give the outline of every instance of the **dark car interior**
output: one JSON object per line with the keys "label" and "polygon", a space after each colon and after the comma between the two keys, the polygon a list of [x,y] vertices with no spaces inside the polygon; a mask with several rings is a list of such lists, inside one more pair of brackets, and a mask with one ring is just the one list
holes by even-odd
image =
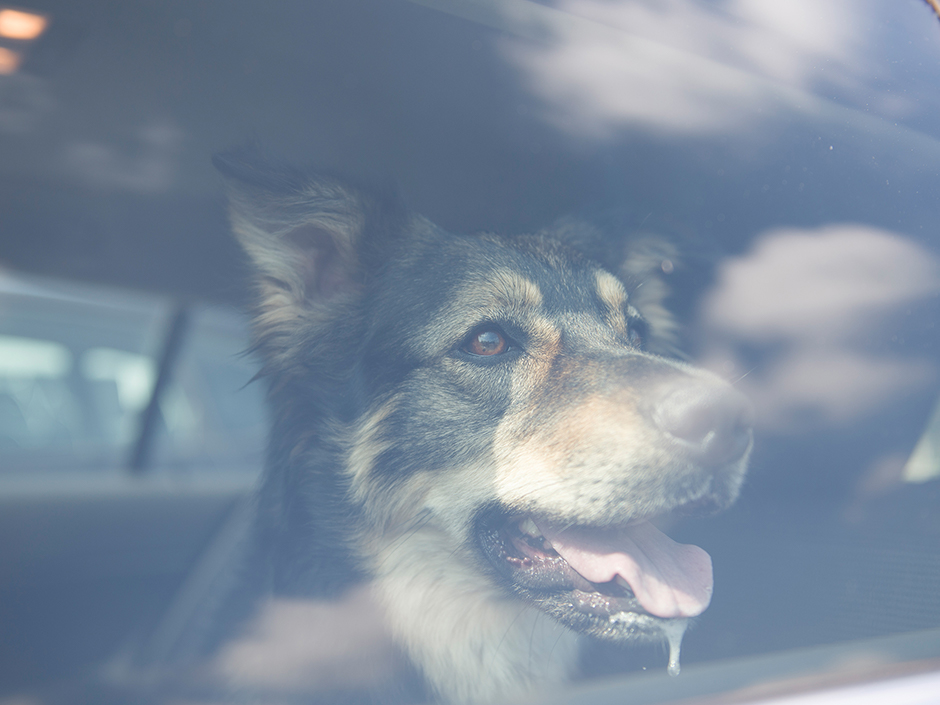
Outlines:
{"label": "dark car interior", "polygon": [[[618,3],[509,0],[321,0],[317,2],[18,0],[0,13],[0,703],[92,677],[120,663],[129,668],[168,659],[235,539],[263,463],[266,416],[245,322],[252,295],[245,261],[229,231],[224,194],[210,157],[237,144],[254,143],[284,162],[337,172],[397,193],[407,206],[453,232],[533,232],[568,214],[590,213],[615,231],[660,233],[681,253],[668,279],[686,353],[727,377],[753,398],[759,417],[750,474],[738,504],[721,515],[675,525],[672,536],[707,547],[718,575],[713,603],[685,638],[683,666],[940,629],[940,231],[940,91],[940,24],[929,3],[828,3],[850,23],[814,26],[811,8],[792,21],[796,61],[783,67],[781,54],[733,52],[745,30],[765,27],[735,4],[626,2],[622,22],[611,15]],[[592,648],[583,660],[589,677],[666,672],[662,646]],[[3,29],[6,10],[41,18],[39,34]],[[625,51],[632,71],[587,63],[612,47]]]}

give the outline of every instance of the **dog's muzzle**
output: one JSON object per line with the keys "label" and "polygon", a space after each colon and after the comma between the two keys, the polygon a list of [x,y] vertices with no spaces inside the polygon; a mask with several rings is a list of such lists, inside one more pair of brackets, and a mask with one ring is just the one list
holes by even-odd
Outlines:
{"label": "dog's muzzle", "polygon": [[[708,376],[674,375],[652,380],[642,397],[646,400],[641,412],[656,439],[657,457],[667,458],[662,467],[648,478],[650,490],[634,481],[636,495],[617,504],[609,515],[615,519],[598,524],[584,523],[576,513],[565,517],[556,510],[540,513],[537,504],[523,507],[495,506],[481,513],[477,523],[477,539],[483,553],[512,591],[576,630],[604,638],[662,637],[665,622],[695,617],[706,609],[713,593],[711,558],[701,547],[674,542],[653,524],[664,514],[709,514],[727,507],[736,497],[752,442],[753,409],[747,399],[731,387]],[[665,490],[673,479],[684,491],[671,494]],[[626,477],[632,472],[627,461],[623,472]],[[655,507],[641,513],[632,507]],[[612,480],[612,496],[617,483]]]}

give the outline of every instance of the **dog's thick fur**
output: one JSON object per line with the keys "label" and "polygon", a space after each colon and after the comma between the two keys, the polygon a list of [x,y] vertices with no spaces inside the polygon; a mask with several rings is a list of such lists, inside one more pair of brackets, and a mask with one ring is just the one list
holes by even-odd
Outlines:
{"label": "dog's thick fur", "polygon": [[[663,305],[663,245],[647,238],[606,250],[605,236],[574,220],[531,236],[453,235],[345,181],[267,166],[231,153],[216,160],[229,184],[233,228],[256,270],[258,305],[253,329],[273,407],[273,430],[257,521],[258,562],[251,569],[277,594],[336,599],[358,584],[370,583],[391,634],[438,699],[459,702],[509,698],[563,681],[573,673],[580,634],[612,639],[661,638],[666,620],[635,606],[611,613],[574,604],[572,587],[554,573],[531,573],[524,558],[513,556],[508,528],[525,517],[568,526],[619,527],[682,507],[725,508],[738,494],[751,441],[745,406],[723,382],[674,358],[674,324]],[[695,415],[700,439],[662,421],[663,414]],[[694,413],[674,407],[692,389]],[[704,420],[717,400],[719,421]]]}

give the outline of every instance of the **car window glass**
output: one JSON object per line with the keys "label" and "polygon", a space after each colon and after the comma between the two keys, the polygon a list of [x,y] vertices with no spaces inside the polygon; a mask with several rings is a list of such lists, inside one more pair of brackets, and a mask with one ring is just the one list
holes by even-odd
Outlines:
{"label": "car window glass", "polygon": [[[490,560],[476,554],[448,573],[485,512],[508,481],[486,479],[509,434],[484,435],[497,413],[469,415],[479,390],[463,380],[464,403],[421,416],[456,387],[420,386],[435,370],[411,369],[412,393],[392,397],[415,412],[378,432],[354,417],[377,390],[367,380],[380,355],[342,368],[376,341],[407,340],[412,349],[460,324],[424,312],[469,311],[452,300],[450,270],[432,295],[404,304],[439,261],[428,255],[374,309],[402,311],[392,319],[337,315],[336,339],[390,322],[376,339],[357,338],[325,362],[315,357],[335,341],[288,333],[295,367],[341,391],[336,417],[319,426],[308,419],[336,402],[298,388],[296,407],[279,409],[274,446],[267,450],[270,367],[252,347],[249,311],[264,288],[357,285],[367,260],[383,272],[410,254],[391,247],[321,281],[318,269],[355,259],[345,247],[321,252],[287,278],[251,279],[244,223],[233,238],[230,195],[211,158],[248,144],[282,172],[253,184],[264,189],[298,183],[309,168],[396,206],[370,238],[416,214],[460,239],[567,231],[583,254],[631,286],[628,305],[649,295],[676,318],[676,357],[722,379],[750,400],[755,412],[750,467],[735,505],[716,515],[655,517],[671,540],[707,551],[714,569],[714,593],[682,638],[682,676],[667,680],[665,643],[586,644],[575,669],[584,678],[630,678],[608,700],[643,702],[651,672],[663,677],[650,701],[709,696],[710,680],[775,688],[779,662],[830,682],[889,665],[937,670],[940,618],[940,7],[937,0],[544,0],[126,1],[25,0],[0,10],[0,576],[0,661],[0,696],[94,671],[127,643],[165,656],[210,621],[226,561],[244,545],[249,507],[263,506],[264,534],[286,542],[267,557],[287,567],[258,581],[273,594],[215,664],[228,686],[286,701],[333,697],[339,688],[383,688],[405,671],[401,634],[388,630],[371,582],[348,584],[410,558],[433,576],[471,575],[507,601],[519,595],[473,570]],[[423,504],[411,528],[427,541],[408,555],[410,533],[381,556],[362,541],[368,473],[355,474],[353,509],[328,504],[349,496],[349,464],[387,462],[419,464],[428,494],[395,503],[402,476],[390,472],[374,510]],[[275,231],[304,205],[290,199],[271,203],[255,225]],[[271,480],[260,506],[250,493],[267,460],[289,468],[287,481]],[[511,631],[525,611],[506,619],[496,653],[537,639]],[[526,336],[487,324],[511,355],[525,356]],[[479,484],[437,485],[455,465],[476,468]],[[470,419],[447,447],[432,442],[457,412]],[[522,400],[541,376],[507,377],[503,386]],[[436,524],[440,507],[464,496],[484,499]],[[635,270],[624,264],[632,242],[655,243]],[[417,599],[399,633],[431,612],[430,600]],[[559,423],[564,433],[592,435],[602,422]],[[338,451],[341,479],[322,488],[328,458]],[[426,665],[458,643],[461,635],[442,634]],[[564,398],[531,396],[533,409],[562,410]],[[298,264],[290,247],[271,256],[271,268]],[[433,562],[421,563],[435,544],[456,538]],[[422,418],[423,433],[401,443],[412,420]],[[290,318],[261,307],[272,326]],[[554,468],[540,466],[533,495]],[[590,327],[566,318],[574,337]],[[733,678],[722,661],[744,663]]]}
{"label": "car window glass", "polygon": [[162,424],[156,442],[152,464],[155,470],[185,469],[203,471],[238,468],[260,468],[267,431],[267,417],[264,399],[264,384],[253,380],[257,365],[248,351],[247,322],[245,317],[219,307],[197,306],[190,313],[180,355],[160,402]]}

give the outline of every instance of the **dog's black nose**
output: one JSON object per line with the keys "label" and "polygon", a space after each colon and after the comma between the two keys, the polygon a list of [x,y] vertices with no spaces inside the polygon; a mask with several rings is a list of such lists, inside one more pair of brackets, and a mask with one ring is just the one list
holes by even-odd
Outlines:
{"label": "dog's black nose", "polygon": [[667,389],[653,411],[654,420],[661,430],[678,441],[694,455],[698,461],[708,465],[718,465],[735,461],[741,458],[750,445],[753,425],[753,409],[747,398],[730,387],[716,384],[694,383]]}

